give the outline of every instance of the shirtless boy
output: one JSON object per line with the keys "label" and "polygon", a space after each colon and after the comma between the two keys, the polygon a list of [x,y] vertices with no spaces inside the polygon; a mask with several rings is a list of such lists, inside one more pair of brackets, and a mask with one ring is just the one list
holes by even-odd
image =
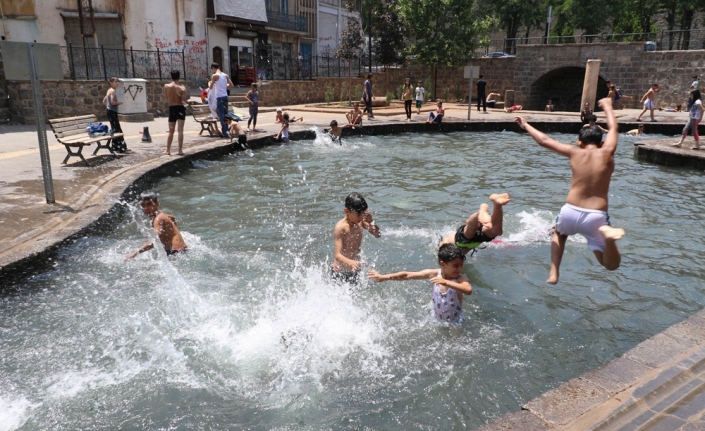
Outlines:
{"label": "shirtless boy", "polygon": [[652,84],[651,88],[645,93],[640,102],[643,104],[643,109],[639,115],[637,116],[636,121],[641,121],[641,117],[648,109],[650,112],[650,117],[652,122],[658,121],[654,119],[654,112],[655,106],[654,102],[655,94],[661,90],[658,84]]}
{"label": "shirtless boy", "polygon": [[347,120],[349,125],[353,126],[362,126],[362,112],[359,108],[359,102],[353,102],[353,108],[346,115]]}
{"label": "shirtless boy", "polygon": [[360,256],[363,230],[366,230],[376,238],[381,237],[380,227],[375,224],[364,198],[356,191],[346,197],[344,207],[345,217],[336,223],[334,230],[334,260],[331,273],[334,279],[355,284],[358,281],[361,263],[359,260]]}
{"label": "shirtless boy", "polygon": [[608,270],[616,270],[620,266],[621,256],[615,242],[624,236],[624,229],[610,227],[608,212],[608,194],[611,177],[614,170],[614,155],[618,141],[618,127],[610,98],[604,98],[598,102],[606,115],[608,132],[604,142],[602,142],[602,133],[595,125],[581,129],[579,133],[578,146],[563,144],[556,141],[529,125],[523,117],[516,117],[515,121],[534,138],[539,145],[569,158],[572,171],[572,180],[566,203],[561,210],[556,220],[555,229],[551,249],[551,268],[547,283],[556,284],[559,279],[559,269],[566,242],[568,236],[579,233],[587,239],[589,248],[593,251],[599,263]]}
{"label": "shirtless boy", "polygon": [[169,107],[169,131],[167,141],[167,146],[166,151],[162,154],[169,155],[173,139],[175,129],[178,123],[178,140],[179,148],[178,155],[183,155],[183,131],[186,114],[186,109],[184,105],[189,97],[185,87],[179,83],[180,77],[180,71],[176,70],[172,70],[171,74],[172,82],[164,85],[164,93],[168,101]]}
{"label": "shirtless boy", "polygon": [[[279,124],[283,122],[284,116],[283,118],[284,112],[283,114],[282,108],[277,108],[275,120],[275,124]],[[302,121],[305,119],[302,117],[299,118],[293,117],[289,119],[289,123],[300,121]]]}
{"label": "shirtless boy", "polygon": [[330,124],[330,129],[328,132],[331,139],[334,143],[336,142],[342,145],[342,141],[341,137],[343,129],[347,128],[354,127],[351,123],[344,126],[340,127],[336,120],[332,120]]}
{"label": "shirtless boy", "polygon": [[228,125],[229,133],[230,138],[231,136],[231,143],[233,143],[236,135],[238,139],[238,143],[242,148],[247,149],[247,136],[243,130],[239,123],[233,114],[228,113],[225,118]]}
{"label": "shirtless boy", "polygon": [[460,226],[456,232],[448,235],[443,239],[439,245],[448,244],[453,244],[458,247],[466,254],[483,243],[492,241],[496,237],[502,235],[503,231],[503,206],[510,202],[510,196],[505,193],[501,194],[493,194],[488,197],[494,204],[493,210],[491,216],[488,211],[490,207],[485,203],[481,204],[478,211],[469,216],[464,225]]}
{"label": "shirtless boy", "polygon": [[583,129],[591,126],[595,126],[599,128],[601,132],[606,133],[608,132],[608,130],[603,128],[600,126],[596,124],[597,119],[597,115],[591,114],[587,116],[587,124],[583,125],[582,128]]}
{"label": "shirtless boy", "polygon": [[[174,216],[158,211],[159,203],[156,193],[147,192],[140,195],[140,204],[144,213],[152,219],[152,225],[165,249],[167,255],[172,255],[186,251],[187,247],[179,230],[176,225],[176,220]],[[153,243],[149,241],[136,251],[129,254],[126,258],[126,260],[134,258],[137,254],[150,250],[154,247]]]}

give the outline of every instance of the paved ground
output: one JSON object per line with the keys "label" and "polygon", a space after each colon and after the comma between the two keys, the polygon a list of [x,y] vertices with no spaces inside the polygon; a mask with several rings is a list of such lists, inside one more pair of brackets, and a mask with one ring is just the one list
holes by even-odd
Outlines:
{"label": "paved ground", "polygon": [[[705,316],[702,312],[644,342],[623,356],[526,404],[523,411],[508,415],[486,428],[490,430],[509,429],[664,429],[705,430]],[[102,150],[97,157],[88,157],[91,167],[86,167],[75,157],[66,165],[60,164],[67,153],[47,128],[56,201],[53,205],[45,202],[36,126],[0,126],[0,269],[52,246],[90,224],[110,209],[128,186],[143,175],[181,157],[161,155],[165,148],[167,122],[163,117],[151,122],[122,124],[131,153],[114,159]],[[286,108],[291,115],[304,117],[305,122],[292,124],[291,131],[327,126],[334,119],[343,124],[345,110],[322,106],[293,106]],[[199,125],[190,117],[186,120],[185,145],[186,158],[199,152],[225,146],[226,140],[198,135]],[[524,111],[523,115],[530,121],[579,122],[578,113],[549,113]],[[279,128],[274,122],[274,108],[261,108],[257,133],[250,138],[275,134]],[[368,124],[399,124],[405,122],[403,106],[376,110],[377,119]],[[509,122],[515,115],[491,109],[489,114],[479,114],[473,109],[471,122]],[[446,104],[446,121],[467,121],[467,105]],[[660,112],[656,115],[660,124],[685,124],[685,114]],[[633,122],[638,110],[616,111],[621,122]],[[421,115],[414,115],[412,121],[421,123],[434,105],[429,103]],[[153,143],[141,143],[143,127],[149,127]],[[646,133],[652,126],[647,122]]]}

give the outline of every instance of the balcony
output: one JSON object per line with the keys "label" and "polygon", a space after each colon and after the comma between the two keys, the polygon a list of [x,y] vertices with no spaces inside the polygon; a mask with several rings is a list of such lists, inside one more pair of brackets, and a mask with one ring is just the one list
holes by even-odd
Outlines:
{"label": "balcony", "polygon": [[267,26],[270,27],[285,30],[300,32],[308,32],[308,23],[306,17],[297,16],[279,12],[271,9],[267,8],[267,18],[268,22]]}

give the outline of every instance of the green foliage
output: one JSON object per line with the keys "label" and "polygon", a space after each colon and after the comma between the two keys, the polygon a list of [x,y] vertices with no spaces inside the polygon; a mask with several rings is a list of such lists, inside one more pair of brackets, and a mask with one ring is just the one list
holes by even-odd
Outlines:
{"label": "green foliage", "polygon": [[431,77],[427,77],[423,82],[424,86],[425,94],[424,100],[427,101],[431,101],[433,98],[433,86]]}
{"label": "green foliage", "polygon": [[[349,16],[347,19],[347,25],[341,32],[339,44],[335,52],[335,57],[350,60],[356,58],[363,45],[364,41],[362,34],[362,30],[359,21],[353,16]],[[349,2],[348,9],[351,8]]]}
{"label": "green foliage", "polygon": [[405,25],[401,20],[397,12],[398,8],[397,4],[398,0],[376,0],[373,4],[373,19],[372,23],[373,45],[372,50],[378,62],[386,66],[403,62],[404,58],[402,54],[405,47],[404,38]]}
{"label": "green foliage", "polygon": [[398,11],[408,30],[408,36],[413,41],[407,48],[407,54],[415,56],[417,61],[425,65],[455,65],[464,64],[472,55],[480,35],[485,35],[496,21],[488,16],[478,18],[478,13],[474,7],[474,0],[398,0]]}
{"label": "green foliage", "polygon": [[[491,9],[501,28],[505,31],[505,35],[507,39],[513,39],[517,38],[520,27],[525,30],[528,35],[530,28],[545,28],[544,22],[545,22],[548,4],[547,0],[488,0],[487,4]],[[512,52],[512,41],[507,41],[507,46],[503,47],[506,52]]]}
{"label": "green foliage", "polygon": [[448,101],[450,98],[450,88],[446,87],[445,89],[444,87],[444,101]]}
{"label": "green foliage", "polygon": [[392,102],[394,99],[395,98],[395,94],[393,92],[389,91],[388,91],[386,95],[386,100],[388,104]]}
{"label": "green foliage", "polygon": [[325,100],[328,104],[332,103],[335,97],[335,90],[332,86],[327,86],[325,90]]}

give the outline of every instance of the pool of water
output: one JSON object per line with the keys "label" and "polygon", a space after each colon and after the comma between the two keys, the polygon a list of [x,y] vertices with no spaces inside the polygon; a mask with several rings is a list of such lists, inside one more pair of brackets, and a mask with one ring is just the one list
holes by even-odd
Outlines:
{"label": "pool of water", "polygon": [[[582,238],[571,238],[566,247],[559,286],[547,285],[550,243],[548,231],[567,194],[570,178],[568,161],[538,146],[526,135],[503,133],[410,134],[346,139],[341,147],[322,138],[211,161],[196,161],[193,169],[177,171],[157,184],[163,210],[176,216],[190,249],[187,255],[168,258],[158,249],[125,263],[123,258],[152,235],[147,219],[131,203],[104,233],[83,237],[61,251],[49,268],[17,283],[18,291],[0,300],[0,429],[365,429],[472,429],[484,424],[565,381],[609,361],[645,339],[704,307],[701,257],[705,249],[702,173],[691,170],[673,170],[633,160],[632,139],[621,135],[610,195],[610,214],[613,225],[625,228],[622,268],[613,273],[601,269]],[[463,303],[468,318],[460,327],[441,325],[431,318],[430,285],[424,281],[369,283],[356,287],[332,283],[327,276],[333,253],[332,227],[343,215],[343,199],[351,190],[363,193],[384,235],[378,240],[367,234],[363,242],[364,266],[384,272],[437,268],[435,253],[440,237],[458,227],[491,193],[509,191],[513,201],[505,207],[504,240],[469,257],[464,269],[475,290]],[[574,140],[574,135],[555,135],[566,143]]]}

